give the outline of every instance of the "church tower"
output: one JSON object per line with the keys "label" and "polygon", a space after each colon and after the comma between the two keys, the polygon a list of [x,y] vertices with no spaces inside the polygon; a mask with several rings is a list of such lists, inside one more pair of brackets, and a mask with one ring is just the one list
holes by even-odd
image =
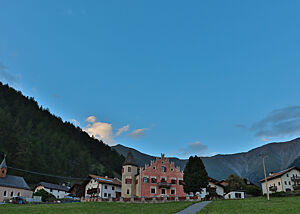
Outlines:
{"label": "church tower", "polygon": [[123,164],[122,169],[122,192],[121,196],[125,198],[128,198],[133,196],[137,196],[136,193],[136,176],[138,173],[138,167],[133,156],[130,150]]}
{"label": "church tower", "polygon": [[5,178],[6,176],[7,171],[7,167],[5,157],[4,158],[1,164],[0,165],[0,178]]}

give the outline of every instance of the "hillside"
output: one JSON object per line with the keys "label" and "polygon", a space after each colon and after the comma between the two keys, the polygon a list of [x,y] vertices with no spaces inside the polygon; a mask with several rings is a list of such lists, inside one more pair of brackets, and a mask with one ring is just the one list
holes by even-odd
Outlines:
{"label": "hillside", "polygon": [[[94,173],[99,175],[120,176],[121,167],[124,157],[120,155],[102,142],[96,139],[91,138],[88,134],[82,131],[79,127],[75,127],[72,123],[62,121],[62,119],[51,114],[48,109],[41,108],[34,99],[23,96],[20,92],[15,90],[7,85],[3,85],[0,81],[0,156],[1,161],[5,153],[7,156],[7,162],[8,166],[37,172],[65,176],[70,176],[80,178],[85,177],[90,173]],[[24,176],[28,183],[33,184],[41,181],[56,182],[67,182],[71,179],[60,179],[41,176],[9,169],[7,174],[11,174]]]}
{"label": "hillside", "polygon": [[[300,138],[299,138],[286,142],[272,143],[253,149],[247,152],[227,155],[218,155],[211,157],[202,157],[203,163],[205,164],[208,174],[212,177],[219,180],[227,178],[229,174],[233,173],[245,178],[248,178],[251,182],[255,183],[263,177],[263,173],[262,162],[260,155],[263,153],[267,155],[266,164],[267,172],[274,172],[282,170],[289,167],[291,165],[300,163],[299,159],[300,153]],[[139,152],[135,150],[121,145],[118,145],[113,147],[116,151],[125,156],[130,149],[137,161],[138,165],[142,166],[146,163],[150,163],[150,160],[156,158]],[[187,161],[175,158],[169,158],[176,163],[174,164],[179,166],[183,169]]]}

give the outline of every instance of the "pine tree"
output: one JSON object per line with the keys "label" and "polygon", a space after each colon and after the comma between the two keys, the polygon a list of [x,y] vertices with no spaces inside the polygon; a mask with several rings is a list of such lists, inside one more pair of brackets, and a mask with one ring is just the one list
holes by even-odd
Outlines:
{"label": "pine tree", "polygon": [[184,190],[187,194],[191,192],[195,194],[197,192],[201,192],[201,188],[206,188],[208,184],[208,175],[206,171],[205,167],[200,157],[194,156],[196,157],[191,156],[190,157],[186,166],[184,170],[184,177],[183,175],[184,183]]}

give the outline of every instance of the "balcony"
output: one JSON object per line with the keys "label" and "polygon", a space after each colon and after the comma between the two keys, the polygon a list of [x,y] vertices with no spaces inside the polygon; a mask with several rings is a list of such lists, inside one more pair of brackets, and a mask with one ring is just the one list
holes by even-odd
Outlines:
{"label": "balcony", "polygon": [[96,194],[100,192],[100,189],[96,188],[91,189],[87,190],[87,194],[92,195],[92,194]]}
{"label": "balcony", "polygon": [[291,177],[291,180],[294,182],[300,182],[300,177],[296,176],[295,177]]}
{"label": "balcony", "polygon": [[170,183],[165,182],[161,182],[159,183],[158,184],[159,188],[170,188],[172,184]]}
{"label": "balcony", "polygon": [[269,191],[276,192],[277,191],[277,187],[275,186],[270,186],[269,189]]}
{"label": "balcony", "polygon": [[300,185],[297,184],[292,186],[294,190],[300,190]]}

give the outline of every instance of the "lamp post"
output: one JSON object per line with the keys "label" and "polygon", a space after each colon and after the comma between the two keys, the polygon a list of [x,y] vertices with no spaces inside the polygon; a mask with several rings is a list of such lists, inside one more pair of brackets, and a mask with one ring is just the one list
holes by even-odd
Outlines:
{"label": "lamp post", "polygon": [[266,155],[265,154],[261,154],[263,166],[265,179],[265,183],[267,192],[267,200],[271,200],[269,198],[269,194],[268,183],[266,175],[265,160],[264,160]]}

